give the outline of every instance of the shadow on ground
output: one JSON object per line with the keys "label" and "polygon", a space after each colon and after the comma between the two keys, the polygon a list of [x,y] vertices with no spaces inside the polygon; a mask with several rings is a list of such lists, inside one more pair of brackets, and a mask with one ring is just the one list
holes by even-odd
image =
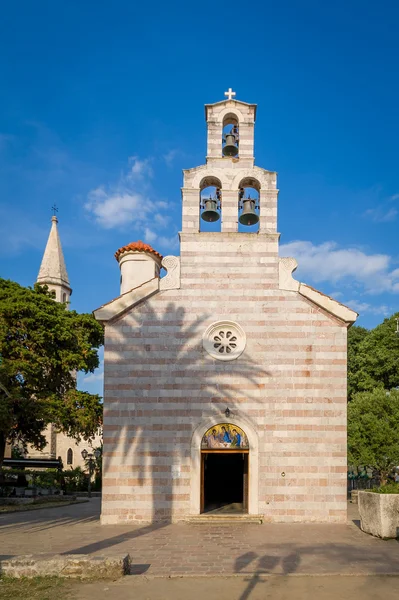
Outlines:
{"label": "shadow on ground", "polygon": [[[68,552],[63,552],[62,555],[71,554],[89,554],[101,551],[109,548],[148,534],[165,527],[165,525],[161,523],[156,523],[144,527],[121,533],[118,535],[114,536],[95,542],[69,550]],[[109,525],[104,527],[110,527]]]}
{"label": "shadow on ground", "polygon": [[[80,524],[85,523],[99,522],[99,513],[95,514],[81,515],[77,513],[76,515],[67,514],[65,508],[69,509],[73,506],[81,506],[79,504],[59,507],[54,506],[49,509],[43,508],[32,511],[8,513],[3,513],[0,517],[0,534],[11,529],[14,531],[28,527],[33,530],[41,531],[56,527]],[[54,517],[49,520],[47,510],[51,511],[50,514]]]}
{"label": "shadow on ground", "polygon": [[250,574],[248,572],[252,571],[245,589],[238,600],[247,600],[253,591],[266,575],[276,575],[285,576],[297,573],[313,575],[357,575],[361,574],[368,575],[399,575],[399,554],[392,555],[392,544],[389,540],[385,551],[365,549],[344,544],[329,544],[313,546],[305,546],[288,549],[286,554],[281,554],[281,546],[275,545],[275,553],[271,544],[268,554],[262,554],[251,552],[244,553],[235,560],[234,567],[234,573]]}

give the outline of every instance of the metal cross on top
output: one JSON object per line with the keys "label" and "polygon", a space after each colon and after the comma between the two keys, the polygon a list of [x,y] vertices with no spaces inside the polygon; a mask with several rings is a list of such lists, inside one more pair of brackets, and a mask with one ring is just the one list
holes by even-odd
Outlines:
{"label": "metal cross on top", "polygon": [[55,203],[51,208],[51,209],[53,212],[53,216],[56,216],[57,211],[58,213],[58,209]]}
{"label": "metal cross on top", "polygon": [[236,96],[236,92],[234,92],[233,93],[232,88],[229,88],[227,92],[224,92],[224,95],[228,97],[228,100],[232,100],[232,97],[235,96]]}

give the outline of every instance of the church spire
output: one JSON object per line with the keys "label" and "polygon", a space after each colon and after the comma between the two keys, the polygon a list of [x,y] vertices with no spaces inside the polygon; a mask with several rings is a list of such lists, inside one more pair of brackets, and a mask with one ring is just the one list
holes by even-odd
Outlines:
{"label": "church spire", "polygon": [[57,217],[53,214],[52,219],[52,225],[37,279],[37,283],[48,285],[49,289],[56,291],[56,300],[60,302],[68,302],[69,298],[72,293],[67,272],[57,225],[58,221]]}

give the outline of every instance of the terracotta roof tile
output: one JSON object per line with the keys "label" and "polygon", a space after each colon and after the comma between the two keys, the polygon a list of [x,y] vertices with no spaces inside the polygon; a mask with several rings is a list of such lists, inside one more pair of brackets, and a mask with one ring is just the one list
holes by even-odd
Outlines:
{"label": "terracotta roof tile", "polygon": [[136,242],[132,242],[127,245],[122,247],[116,251],[115,256],[116,260],[119,260],[120,255],[130,251],[134,251],[147,252],[152,253],[157,256],[162,260],[163,256],[149,245],[140,240]]}

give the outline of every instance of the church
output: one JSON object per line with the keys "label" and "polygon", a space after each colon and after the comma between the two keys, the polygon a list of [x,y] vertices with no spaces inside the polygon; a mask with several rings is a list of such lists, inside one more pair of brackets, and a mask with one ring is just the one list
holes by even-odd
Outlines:
{"label": "church", "polygon": [[279,256],[279,234],[277,228],[277,174],[254,165],[254,129],[257,105],[236,100],[230,88],[223,101],[205,105],[207,148],[205,164],[183,171],[180,256],[164,256],[142,241],[127,243],[114,254],[120,269],[120,296],[94,311],[94,315],[105,326],[104,440],[102,524],[198,521],[225,517],[264,522],[346,522],[347,490],[346,425],[347,329],[356,321],[356,312],[293,277],[297,264],[294,258]]}
{"label": "church", "polygon": [[[52,217],[51,227],[36,282],[42,285],[46,285],[54,294],[55,301],[65,303],[69,308],[72,291],[66,267],[58,226],[58,220],[55,213]],[[82,440],[78,442],[57,429],[52,423],[45,428],[46,445],[43,450],[38,450],[29,444],[25,456],[31,458],[61,459],[65,469],[80,467],[87,470],[86,464],[80,452],[85,449],[91,452],[102,445],[102,433],[100,429],[91,441]]]}

